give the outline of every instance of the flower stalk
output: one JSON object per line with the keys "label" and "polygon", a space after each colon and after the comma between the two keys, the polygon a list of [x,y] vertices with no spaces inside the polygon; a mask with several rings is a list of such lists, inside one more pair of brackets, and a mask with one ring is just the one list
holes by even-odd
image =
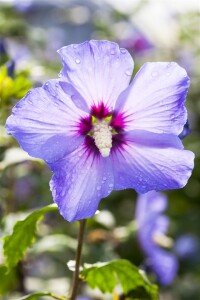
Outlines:
{"label": "flower stalk", "polygon": [[80,225],[78,237],[78,243],[76,253],[75,263],[76,261],[75,267],[75,271],[73,276],[72,287],[71,293],[70,300],[75,300],[76,298],[77,293],[78,289],[79,281],[80,263],[82,250],[83,242],[84,232],[86,221],[86,219],[84,219],[79,221]]}

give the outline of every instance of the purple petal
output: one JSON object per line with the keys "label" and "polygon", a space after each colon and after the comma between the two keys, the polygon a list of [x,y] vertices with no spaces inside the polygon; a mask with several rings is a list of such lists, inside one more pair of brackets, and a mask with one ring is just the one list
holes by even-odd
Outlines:
{"label": "purple petal", "polygon": [[157,234],[162,236],[167,230],[169,223],[169,218],[161,213],[166,209],[167,203],[167,198],[163,194],[154,191],[138,196],[136,206],[136,219],[138,226],[138,230],[137,234],[139,242],[144,253],[148,257],[147,259],[148,265],[152,271],[154,271],[157,276],[158,281],[163,285],[167,285],[171,283],[176,275],[178,266],[177,261],[174,255],[160,248],[157,243],[155,239]]}
{"label": "purple petal", "polygon": [[155,222],[154,231],[155,234],[165,234],[167,232],[169,225],[169,219],[168,217],[164,215],[160,215],[160,216],[156,218]]}
{"label": "purple petal", "polygon": [[74,89],[86,100],[89,109],[93,105],[99,106],[97,105],[102,102],[110,108],[114,106],[119,95],[129,84],[133,69],[133,61],[130,54],[124,49],[119,49],[119,47],[116,43],[107,41],[98,41],[92,40],[92,41],[74,45],[70,45],[62,48],[58,51],[62,58],[63,64],[63,68],[61,72],[61,81],[65,81],[73,85]]}
{"label": "purple petal", "polygon": [[[161,215],[163,216],[155,215],[150,215],[142,225],[140,224],[138,229],[138,233],[137,234],[139,242],[144,252],[147,256],[150,256],[154,254],[162,245],[163,244],[157,243],[157,240],[162,243],[162,238],[163,240],[165,238],[165,234],[168,228],[169,224],[169,219],[167,216]],[[159,218],[161,221],[161,218],[163,222],[162,224],[158,222]]]}
{"label": "purple petal", "polygon": [[144,194],[140,194],[137,199],[136,212],[136,216],[137,224],[142,227],[144,223],[149,220],[150,217],[150,220],[153,214],[153,218],[161,213],[166,209],[167,205],[167,198],[164,194],[153,191]]}
{"label": "purple petal", "polygon": [[70,95],[71,98],[75,105],[82,110],[88,113],[90,113],[90,109],[88,108],[87,103],[85,100],[74,87],[73,85],[68,83],[68,82],[63,81],[59,81],[59,83],[63,90],[66,94]]}
{"label": "purple petal", "polygon": [[[143,220],[145,221],[141,224],[142,223],[138,223],[138,219],[136,219],[138,227],[138,229],[137,236],[142,249],[144,253],[148,256],[154,252],[158,247],[155,243],[153,239],[154,229],[155,227],[154,220],[151,215],[151,218],[147,220]],[[157,216],[153,216],[154,218]]]}
{"label": "purple petal", "polygon": [[194,153],[182,149],[182,145],[178,137],[172,135],[149,133],[151,132],[133,131],[123,138],[127,141],[122,146],[117,148],[112,154],[115,178],[115,189],[119,190],[129,188],[133,188],[139,193],[145,193],[152,190],[160,191],[161,190],[182,188],[186,184],[191,174],[193,167]]}
{"label": "purple petal", "polygon": [[189,85],[189,79],[185,70],[175,63],[159,62],[154,63],[147,63],[139,70],[130,86],[121,94],[116,104],[116,111],[123,111],[126,116],[126,130],[142,129],[157,133],[180,134],[187,119],[185,104],[186,97]]}
{"label": "purple petal", "polygon": [[176,276],[178,269],[178,262],[176,258],[173,254],[166,251],[162,249],[157,249],[157,250],[153,255],[148,258],[148,261],[150,264],[151,269],[154,271],[157,277],[158,282],[163,285],[167,285],[171,284]]}
{"label": "purple petal", "polygon": [[94,215],[98,207],[100,200],[108,195],[113,189],[114,184],[113,180],[111,159],[93,155],[94,154],[88,151],[87,146],[83,145],[70,154],[63,160],[50,166],[55,173],[52,178],[50,185],[54,200],[58,205],[61,215],[70,222],[90,217]]}
{"label": "purple petal", "polygon": [[154,234],[165,234],[168,228],[169,222],[169,218],[161,213],[166,209],[167,204],[167,200],[166,196],[160,193],[153,191],[138,196],[136,206],[136,211],[135,215],[138,228],[138,232],[137,233],[140,244],[144,252],[148,256],[153,255],[154,252],[157,251],[158,246],[154,239]]}
{"label": "purple petal", "polygon": [[83,139],[77,132],[77,123],[80,118],[85,116],[86,113],[78,109],[71,100],[69,96],[65,93],[63,91],[56,80],[51,80],[42,87],[40,88],[36,88],[28,93],[13,109],[12,114],[7,120],[6,127],[8,134],[12,134],[18,141],[21,147],[32,156],[44,159],[48,163],[56,161],[62,158],[80,145]]}

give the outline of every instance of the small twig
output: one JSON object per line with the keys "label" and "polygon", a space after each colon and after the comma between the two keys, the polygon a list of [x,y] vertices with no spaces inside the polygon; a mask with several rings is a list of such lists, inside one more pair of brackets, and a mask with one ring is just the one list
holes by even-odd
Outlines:
{"label": "small twig", "polygon": [[80,227],[78,237],[78,243],[76,253],[76,258],[75,260],[76,262],[74,276],[73,275],[72,289],[70,298],[71,300],[75,300],[76,298],[78,288],[79,280],[79,274],[80,262],[82,249],[83,241],[84,231],[86,220],[86,219],[78,221],[80,222]]}

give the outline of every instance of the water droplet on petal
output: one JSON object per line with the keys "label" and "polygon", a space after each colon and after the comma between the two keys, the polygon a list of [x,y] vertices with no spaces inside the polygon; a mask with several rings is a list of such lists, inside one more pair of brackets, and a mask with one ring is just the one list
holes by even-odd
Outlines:
{"label": "water droplet on petal", "polygon": [[108,185],[111,189],[113,186],[112,182],[111,184]]}
{"label": "water droplet on petal", "polygon": [[73,47],[75,50],[77,48],[77,44],[74,44]]}
{"label": "water droplet on petal", "polygon": [[115,51],[113,50],[111,50],[111,55],[115,55]]}
{"label": "water droplet on petal", "polygon": [[107,178],[105,177],[103,177],[104,182]]}
{"label": "water droplet on petal", "polygon": [[152,72],[151,76],[152,74],[152,77],[156,77],[158,74],[158,72]]}
{"label": "water droplet on petal", "polygon": [[76,59],[75,62],[78,64],[80,64],[80,59]]}
{"label": "water droplet on petal", "polygon": [[120,51],[123,55],[124,54],[126,53],[126,49],[122,48],[121,47]]}
{"label": "water droplet on petal", "polygon": [[133,74],[128,70],[124,73],[128,76],[131,76]]}

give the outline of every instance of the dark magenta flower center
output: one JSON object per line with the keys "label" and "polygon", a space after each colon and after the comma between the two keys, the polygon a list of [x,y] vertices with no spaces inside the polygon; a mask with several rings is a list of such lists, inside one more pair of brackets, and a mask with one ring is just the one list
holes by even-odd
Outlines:
{"label": "dark magenta flower center", "polygon": [[98,124],[102,123],[107,124],[107,127],[111,129],[110,130],[112,134],[112,150],[118,146],[122,145],[124,141],[123,137],[124,135],[125,121],[125,117],[123,113],[115,112],[117,111],[111,111],[102,101],[98,106],[94,105],[91,107],[91,111],[89,116],[80,119],[78,126],[78,131],[80,135],[84,135],[86,137],[85,141],[87,146],[91,148],[95,153],[99,153],[99,149],[96,147],[95,142],[95,136],[94,132],[96,127],[97,122]]}
{"label": "dark magenta flower center", "polygon": [[119,113],[115,111],[111,111],[107,108],[103,102],[97,106],[93,105],[91,109],[90,116],[81,119],[79,123],[79,133],[82,135],[86,135],[90,133],[92,131],[93,127],[93,121],[96,120],[102,121],[103,120],[107,120],[109,124],[112,128],[115,133],[121,133],[124,131],[125,125],[125,117],[123,113]]}

